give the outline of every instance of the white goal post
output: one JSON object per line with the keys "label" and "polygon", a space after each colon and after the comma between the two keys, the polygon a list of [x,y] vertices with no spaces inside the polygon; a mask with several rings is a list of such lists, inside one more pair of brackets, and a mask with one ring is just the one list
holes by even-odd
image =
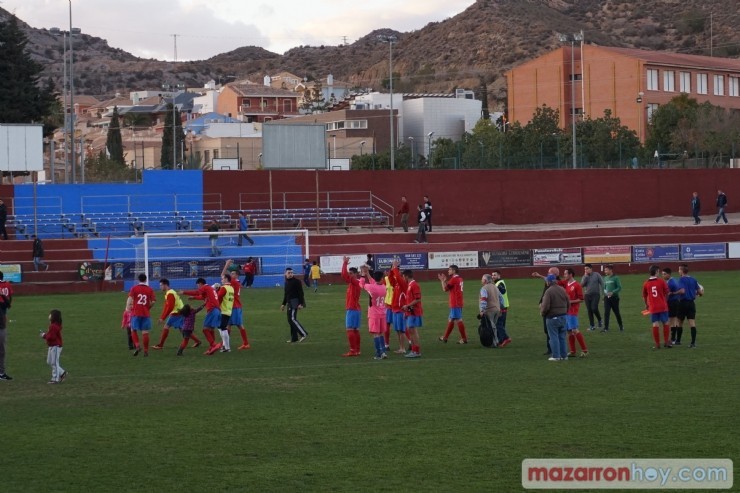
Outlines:
{"label": "white goal post", "polygon": [[309,232],[306,228],[294,230],[254,231],[241,232],[237,231],[145,233],[141,245],[136,248],[136,262],[135,271],[145,273],[151,284],[162,278],[168,278],[173,289],[193,289],[196,278],[203,277],[210,284],[218,281],[227,260],[233,260],[233,268],[241,278],[245,274],[241,268],[251,256],[257,266],[254,287],[274,286],[282,283],[285,267],[292,267],[300,276],[305,258],[310,258],[309,241]]}

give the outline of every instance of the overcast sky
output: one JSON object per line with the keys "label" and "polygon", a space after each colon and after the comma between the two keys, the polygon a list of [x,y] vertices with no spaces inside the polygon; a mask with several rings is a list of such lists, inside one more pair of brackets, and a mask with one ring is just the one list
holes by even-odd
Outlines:
{"label": "overcast sky", "polygon": [[[375,29],[388,28],[403,32],[419,29],[431,22],[437,22],[456,15],[473,4],[475,0],[370,0],[363,2],[351,0],[78,0],[72,0],[73,26],[81,29],[84,33],[106,39],[112,47],[120,48],[140,57],[170,60],[174,59],[174,43],[173,34],[177,34],[177,60],[199,60],[243,46],[255,45],[280,54],[299,45],[338,45],[344,42],[351,43]],[[69,2],[62,0],[0,0],[0,6],[35,28],[69,27]]]}

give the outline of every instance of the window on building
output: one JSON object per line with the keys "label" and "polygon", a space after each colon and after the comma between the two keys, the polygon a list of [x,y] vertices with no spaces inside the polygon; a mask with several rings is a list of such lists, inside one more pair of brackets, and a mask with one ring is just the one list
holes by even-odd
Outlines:
{"label": "window on building", "polygon": [[293,110],[293,101],[291,100],[284,100],[283,103],[283,112],[288,113],[292,112]]}
{"label": "window on building", "polygon": [[570,76],[570,80],[573,81],[581,81],[582,79],[582,74],[571,74]]}
{"label": "window on building", "polygon": [[647,90],[651,90],[655,91],[659,90],[658,82],[658,78],[659,72],[657,69],[647,69]]}
{"label": "window on building", "polygon": [[210,164],[210,151],[208,150],[204,150],[204,163],[206,164]]}
{"label": "window on building", "polygon": [[653,115],[657,110],[659,106],[658,104],[654,103],[648,103],[647,108],[647,118],[649,123],[652,119]]}
{"label": "window on building", "polygon": [[689,94],[691,91],[691,81],[690,72],[680,72],[680,92]]}
{"label": "window on building", "polygon": [[219,157],[219,151],[218,149],[214,149],[213,152],[213,157],[214,159],[218,159]]}
{"label": "window on building", "polygon": [[728,95],[734,97],[740,97],[740,77],[736,77],[730,76],[728,79]]}
{"label": "window on building", "polygon": [[708,78],[707,74],[703,74],[699,73],[696,77],[696,88],[697,94],[707,94],[707,86]]}
{"label": "window on building", "polygon": [[352,129],[366,129],[367,127],[367,120],[351,120],[346,122],[347,124],[347,128]]}
{"label": "window on building", "polygon": [[243,108],[247,108],[251,107],[251,101],[249,100],[243,100],[241,105]]}
{"label": "window on building", "polygon": [[714,75],[713,77],[714,89],[714,95],[723,96],[724,96],[725,92],[724,87],[724,76],[722,75]]}
{"label": "window on building", "polygon": [[664,74],[663,90],[667,92],[675,92],[675,71],[664,71],[663,76]]}

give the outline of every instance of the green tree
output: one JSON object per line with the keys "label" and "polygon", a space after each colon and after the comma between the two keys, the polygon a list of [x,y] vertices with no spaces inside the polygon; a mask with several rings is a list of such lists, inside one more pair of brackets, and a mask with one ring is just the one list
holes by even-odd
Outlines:
{"label": "green tree", "polygon": [[117,106],[115,105],[107,133],[106,146],[111,161],[123,165],[125,165],[119,117]]}
{"label": "green tree", "polygon": [[681,94],[666,104],[660,106],[654,111],[648,124],[648,136],[646,140],[646,147],[650,150],[656,150],[660,153],[683,151],[689,143],[686,142],[675,142],[674,133],[679,126],[686,128],[695,128],[698,109],[699,105],[696,99],[690,97],[686,94]]}
{"label": "green tree", "polygon": [[298,106],[308,114],[319,113],[326,111],[329,106],[323,95],[323,88],[320,80],[315,80],[313,87],[306,89],[302,100]]}
{"label": "green tree", "polygon": [[612,166],[621,167],[626,166],[630,159],[636,155],[640,146],[638,137],[635,132],[622,125],[620,119],[612,116],[611,110],[604,110],[604,116],[596,119],[589,118],[577,124],[577,135],[579,142],[580,166],[587,167],[595,166],[602,167]]}
{"label": "green tree", "polygon": [[116,182],[122,182],[135,181],[137,177],[137,170],[130,168],[123,164],[114,161],[109,158],[102,151],[95,157],[87,158],[85,162],[85,174],[86,182],[91,183]]}
{"label": "green tree", "polygon": [[[39,80],[42,67],[32,59],[26,49],[28,40],[25,34],[18,26],[18,19],[13,16],[0,24],[0,75],[0,123],[52,123],[51,117],[56,96],[53,84],[48,83],[42,87]],[[54,130],[49,126],[46,130],[47,134]]]}
{"label": "green tree", "polygon": [[[161,165],[161,169],[175,169],[178,164],[182,163],[182,152],[184,141],[180,111],[173,111],[173,106],[171,102],[167,106],[162,138]],[[173,112],[174,114],[174,136],[175,140],[174,145],[174,157],[173,154]],[[173,163],[173,156],[175,160]]]}

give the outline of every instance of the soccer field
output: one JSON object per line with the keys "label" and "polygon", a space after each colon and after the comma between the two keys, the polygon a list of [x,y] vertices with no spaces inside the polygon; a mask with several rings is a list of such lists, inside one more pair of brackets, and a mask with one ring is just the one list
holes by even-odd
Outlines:
{"label": "soccer field", "polygon": [[[318,293],[306,292],[308,308],[299,314],[311,337],[302,344],[286,344],[289,335],[285,314],[279,310],[283,289],[242,290],[246,323],[253,349],[205,357],[200,349],[187,349],[184,357],[174,356],[180,335],[171,333],[164,351],[151,351],[148,358],[132,356],[119,325],[126,294],[66,295],[16,298],[9,317],[7,371],[15,380],[0,383],[1,492],[221,491],[521,491],[521,461],[526,458],[739,458],[740,365],[736,347],[736,272],[692,274],[704,285],[707,295],[697,301],[698,349],[688,350],[689,330],[684,330],[684,346],[653,352],[648,319],[640,315],[642,276],[623,276],[622,310],[626,332],[585,333],[591,356],[562,363],[548,362],[537,304],[543,285],[539,279],[507,280],[512,308],[507,325],[514,343],[503,349],[485,349],[478,344],[476,319],[479,278],[466,279],[464,313],[471,344],[458,346],[455,332],[447,345],[437,341],[447,322],[447,296],[436,282],[422,283],[425,315],[421,338],[422,358],[412,361],[391,353],[389,360],[373,361],[372,342],[363,323],[361,358],[341,358],[346,348],[344,325],[344,285],[321,286]],[[61,361],[69,376],[61,385],[46,385],[51,371],[45,364],[46,348],[38,334],[52,308],[63,310],[64,348]],[[584,308],[580,316],[581,328],[589,326]],[[159,327],[152,331],[152,345],[159,341]],[[162,311],[161,292],[154,313]],[[393,333],[391,349],[398,348]]]}

